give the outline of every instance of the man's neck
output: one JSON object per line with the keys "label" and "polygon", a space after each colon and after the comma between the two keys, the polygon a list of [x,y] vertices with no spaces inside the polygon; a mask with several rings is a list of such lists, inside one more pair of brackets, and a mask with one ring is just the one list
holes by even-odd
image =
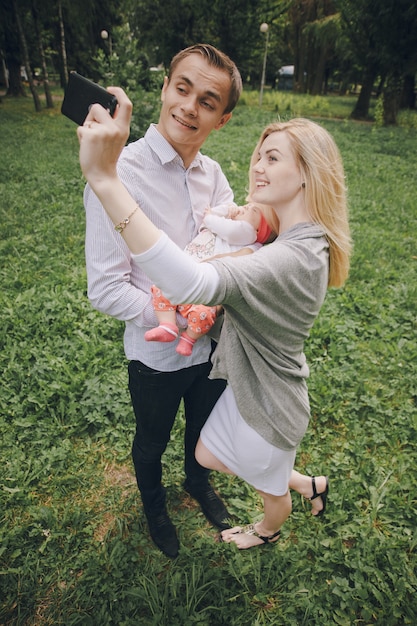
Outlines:
{"label": "man's neck", "polygon": [[185,169],[189,169],[188,168],[194,160],[199,151],[199,147],[197,150],[194,146],[179,145],[172,143],[169,139],[161,130],[158,124],[156,124],[156,128],[158,131],[165,139],[177,153],[183,161]]}
{"label": "man's neck", "polygon": [[171,144],[171,145],[181,158],[183,161],[185,169],[188,169],[191,164],[194,160],[197,154],[198,154],[198,150],[194,150],[196,149],[194,148],[191,150],[184,149],[183,146],[178,146],[174,144]]}

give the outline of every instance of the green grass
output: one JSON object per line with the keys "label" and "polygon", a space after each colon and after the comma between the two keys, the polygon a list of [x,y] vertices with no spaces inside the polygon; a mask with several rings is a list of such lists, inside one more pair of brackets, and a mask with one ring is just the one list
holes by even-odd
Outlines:
{"label": "green grass", "polygon": [[[297,94],[290,91],[279,91],[268,89],[263,92],[262,108],[268,110],[273,111],[284,117],[291,116],[319,116],[339,118],[349,118],[358,96],[347,95],[345,96],[336,95],[324,96],[312,96],[304,94]],[[258,107],[259,103],[259,92],[245,90],[240,101],[240,106]],[[371,101],[370,116],[372,116],[374,111],[374,101]]]}
{"label": "green grass", "polygon": [[[131,467],[130,450],[133,427],[122,344],[123,324],[94,312],[87,300],[84,261],[83,181],[78,166],[75,126],[54,110],[34,114],[31,101],[4,101],[0,106],[2,157],[0,161],[0,322],[2,378],[0,396],[0,625],[182,626],[329,625],[375,624],[393,626],[417,622],[416,532],[417,494],[417,366],[416,321],[417,214],[414,185],[417,164],[416,131],[400,127],[386,129],[337,119],[331,105],[289,112],[317,117],[334,135],[345,161],[355,247],[351,275],[344,289],[330,291],[306,349],[310,365],[311,425],[298,453],[297,469],[330,475],[331,489],[327,515],[320,522],[309,515],[309,505],[293,495],[293,511],[278,545],[245,552],[215,542],[216,534],[182,488],[182,413],[164,460],[169,507],[183,546],[176,562],[168,561],[150,542]],[[247,103],[238,107],[231,122],[208,140],[204,150],[220,161],[240,201],[244,198],[249,156],[262,128],[278,114],[274,105],[261,108]],[[245,523],[261,515],[260,504],[252,490],[235,477],[212,476],[234,515]]]}
{"label": "green grass", "polygon": [[[268,89],[264,90],[262,108],[274,112],[284,118],[289,116],[322,117],[341,119],[349,119],[359,96],[351,94],[344,95],[312,96],[305,94],[297,94],[290,91],[279,91]],[[407,128],[417,129],[417,110],[401,110],[398,115],[398,125]],[[244,90],[239,106],[259,107],[259,91]],[[369,117],[372,122],[376,116],[376,99],[372,98],[370,103]]]}

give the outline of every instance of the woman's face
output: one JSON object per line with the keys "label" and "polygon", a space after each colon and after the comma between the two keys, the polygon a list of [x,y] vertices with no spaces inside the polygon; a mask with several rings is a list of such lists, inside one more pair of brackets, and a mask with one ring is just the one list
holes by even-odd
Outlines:
{"label": "woman's face", "polygon": [[255,188],[251,197],[253,201],[268,205],[277,209],[289,206],[300,196],[302,183],[300,170],[295,158],[288,135],[285,131],[278,131],[270,134],[262,143],[259,153],[259,159],[252,170],[255,181]]}

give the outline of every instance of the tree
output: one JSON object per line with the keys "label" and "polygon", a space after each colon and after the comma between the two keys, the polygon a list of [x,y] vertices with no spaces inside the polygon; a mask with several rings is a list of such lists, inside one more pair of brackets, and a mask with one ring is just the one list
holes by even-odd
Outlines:
{"label": "tree", "polygon": [[279,42],[274,37],[273,27],[288,6],[290,0],[230,0],[226,3],[222,0],[201,0],[197,3],[191,0],[171,0],[170,4],[164,0],[130,0],[129,19],[136,38],[140,41],[147,53],[152,64],[157,65],[161,63],[167,68],[172,57],[180,50],[190,45],[200,42],[205,42],[216,46],[230,56],[236,63],[245,82],[259,82],[265,41],[259,31],[260,23],[267,22],[270,27],[270,45],[269,68],[277,55],[276,51],[279,47]]}
{"label": "tree", "polygon": [[355,119],[363,119],[368,116],[370,100],[374,83],[378,76],[385,78],[385,86],[383,90],[384,112],[384,123],[395,123],[401,99],[403,81],[406,75],[415,73],[417,69],[417,51],[415,43],[417,39],[417,6],[414,0],[338,0],[344,31],[350,43],[351,54],[362,68],[363,76],[361,92],[352,114]]}
{"label": "tree", "polygon": [[404,76],[403,89],[401,98],[400,109],[414,109],[416,105],[416,85],[415,74],[410,73]]}
{"label": "tree", "polygon": [[35,86],[31,67],[25,33],[23,27],[23,23],[22,16],[24,12],[22,7],[18,6],[18,0],[12,0],[14,14],[20,45],[22,58],[33,99],[36,111],[41,111],[41,105],[40,100]]}
{"label": "tree", "polygon": [[385,42],[387,51],[385,56],[387,79],[383,94],[384,124],[396,124],[402,96],[405,77],[409,75],[415,75],[417,68],[417,6],[414,0],[392,0],[388,3],[387,10],[384,14],[385,19],[383,23],[387,38]]}
{"label": "tree", "polygon": [[42,0],[50,3],[53,20],[51,26],[54,33],[54,48],[59,51],[59,69],[62,87],[66,85],[69,71],[75,70],[89,77],[99,79],[99,74],[94,59],[98,50],[106,45],[101,36],[102,29],[111,33],[113,28],[121,23],[124,19],[124,0],[108,0],[104,3],[99,0]]}
{"label": "tree", "polygon": [[61,85],[65,86],[68,82],[69,73],[68,72],[68,66],[66,48],[65,33],[65,29],[63,17],[62,0],[58,0],[58,10],[59,32],[59,45],[61,64]]}
{"label": "tree", "polygon": [[289,12],[291,39],[291,44],[294,56],[294,91],[307,92],[314,94],[321,94],[327,82],[329,59],[333,57],[335,53],[336,44],[339,34],[339,17],[333,0],[293,0],[290,7]]}
{"label": "tree", "polygon": [[[307,76],[308,78],[308,92],[314,95],[321,94],[327,90],[328,68],[329,61],[334,55],[338,38],[340,34],[340,15],[333,12],[319,17],[305,27],[305,32],[307,37],[311,38],[311,50],[308,56]],[[333,2],[325,8],[329,11],[334,11]]]}
{"label": "tree", "polygon": [[5,67],[8,73],[7,96],[20,97],[25,95],[25,93],[21,78],[21,56],[18,31],[17,32],[15,17],[12,4],[7,0],[0,0],[0,46],[2,49],[2,55]]}
{"label": "tree", "polygon": [[99,33],[105,28],[109,30],[122,19],[122,6],[125,0],[108,0],[104,4],[98,0],[21,0],[0,0],[0,47],[9,77],[8,95],[25,95],[20,73],[23,65],[35,103],[36,110],[41,107],[33,78],[33,68],[40,68],[48,107],[53,104],[49,88],[49,70],[55,53],[59,59],[59,69],[61,76],[61,85],[65,86],[68,75],[68,66],[94,78],[99,76],[93,61],[96,51],[104,45]]}
{"label": "tree", "polygon": [[50,89],[47,65],[42,34],[42,27],[40,21],[39,12],[36,0],[32,0],[32,6],[31,6],[33,22],[34,24],[38,48],[42,70],[42,80],[44,88],[46,100],[47,108],[53,108],[53,101]]}
{"label": "tree", "polygon": [[355,119],[367,119],[369,111],[370,102],[373,86],[381,67],[380,58],[378,51],[378,28],[377,21],[378,3],[385,0],[340,0],[339,5],[343,31],[350,44],[350,49],[352,56],[358,63],[362,71],[361,90],[357,101],[351,116]]}

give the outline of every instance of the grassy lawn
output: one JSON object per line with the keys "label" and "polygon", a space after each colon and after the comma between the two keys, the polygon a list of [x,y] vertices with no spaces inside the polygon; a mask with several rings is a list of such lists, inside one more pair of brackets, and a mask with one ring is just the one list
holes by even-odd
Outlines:
{"label": "grassy lawn", "polygon": [[[313,420],[297,455],[297,470],[330,475],[330,498],[325,518],[312,520],[309,504],[294,495],[292,514],[277,545],[244,552],[216,542],[216,534],[183,489],[181,412],[164,463],[169,507],[183,547],[175,563],[161,555],[149,538],[131,466],[130,450],[134,421],[128,396],[126,366],[122,345],[123,325],[94,311],[87,300],[84,261],[84,213],[75,126],[56,110],[34,113],[31,100],[0,103],[1,144],[0,175],[0,324],[2,377],[0,395],[0,625],[164,626],[349,625],[413,626],[417,618],[416,528],[417,502],[417,354],[416,331],[417,285],[416,129],[384,128],[348,121],[348,114],[335,111],[331,99],[270,103],[266,94],[262,111],[247,95],[228,126],[209,138],[204,151],[219,160],[240,201],[244,200],[249,157],[262,128],[278,114],[315,116],[333,133],[345,160],[355,250],[350,278],[343,290],[331,290],[306,348],[311,369],[310,390]],[[260,504],[252,490],[236,478],[212,475],[233,514],[243,523],[261,516]]]}

